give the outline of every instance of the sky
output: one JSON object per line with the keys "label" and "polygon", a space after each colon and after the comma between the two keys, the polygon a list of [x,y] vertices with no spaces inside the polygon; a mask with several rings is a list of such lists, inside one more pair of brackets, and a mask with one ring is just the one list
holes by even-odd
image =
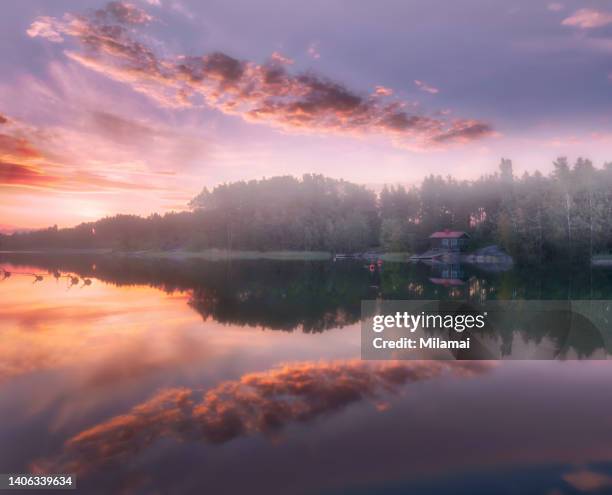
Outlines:
{"label": "sky", "polygon": [[537,170],[548,173],[555,158],[585,156],[599,166],[612,158],[612,2],[605,0],[536,1],[448,0],[325,1],[173,0],[88,1],[27,0],[1,3],[0,22],[0,231],[72,225],[119,213],[145,215],[183,209],[201,189],[226,182],[290,174],[319,173],[377,188],[386,183],[417,184],[429,173],[468,179],[495,172],[502,156],[513,160],[515,175]]}

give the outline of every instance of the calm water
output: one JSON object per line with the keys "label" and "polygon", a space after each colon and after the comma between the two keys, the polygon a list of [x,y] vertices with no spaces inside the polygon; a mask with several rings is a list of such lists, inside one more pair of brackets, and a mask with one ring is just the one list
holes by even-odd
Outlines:
{"label": "calm water", "polygon": [[[583,299],[612,299],[612,270],[514,270],[501,274],[461,267],[436,267],[386,264],[372,272],[360,263],[252,262],[178,262],[79,256],[55,257],[0,255],[0,266],[13,274],[0,283],[0,472],[77,472],[79,493],[106,494],[227,494],[258,493],[267,494],[540,493],[549,495],[612,492],[612,363],[603,361],[479,362],[365,362],[360,360],[360,303],[362,299]],[[606,351],[596,342],[573,339],[569,344],[579,357]],[[541,329],[537,335],[519,335],[521,342],[556,337],[555,329]],[[34,274],[45,276],[37,283]]]}

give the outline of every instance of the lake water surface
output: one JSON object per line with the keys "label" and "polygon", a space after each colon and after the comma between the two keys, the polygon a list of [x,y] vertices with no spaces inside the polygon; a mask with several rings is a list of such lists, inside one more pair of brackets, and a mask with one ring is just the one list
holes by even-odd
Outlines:
{"label": "lake water surface", "polygon": [[[502,274],[466,267],[387,264],[373,270],[361,263],[245,261],[222,262],[145,260],[131,257],[8,255],[0,255],[0,267],[12,274],[0,286],[0,472],[76,472],[79,493],[120,494],[260,494],[541,493],[547,495],[612,492],[612,363],[604,360],[516,361],[360,361],[360,304],[362,299],[612,299],[612,271],[515,269]],[[568,343],[577,358],[606,350],[576,338]],[[513,345],[557,336],[554,329],[542,329],[538,335],[519,335]]]}

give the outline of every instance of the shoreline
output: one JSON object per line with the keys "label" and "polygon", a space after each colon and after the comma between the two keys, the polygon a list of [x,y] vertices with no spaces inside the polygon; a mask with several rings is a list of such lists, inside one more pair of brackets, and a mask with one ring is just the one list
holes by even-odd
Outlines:
{"label": "shoreline", "polygon": [[217,249],[212,249],[200,251],[184,251],[180,250],[170,251],[147,250],[131,251],[119,251],[111,249],[48,249],[44,250],[0,250],[0,255],[4,254],[53,255],[91,255],[159,259],[172,259],[176,260],[189,259],[201,259],[212,261],[233,259],[240,260],[261,260],[265,259],[272,260],[332,260],[332,254],[328,252],[314,251],[232,251]]}
{"label": "shoreline", "polygon": [[[199,259],[210,261],[233,260],[261,260],[292,261],[331,261],[335,258],[333,253],[326,251],[292,251],[288,250],[266,251],[260,251],[240,250],[232,251],[221,249],[210,249],[199,251],[175,250],[168,251],[154,250],[120,251],[109,249],[42,249],[40,250],[0,250],[0,254],[57,255],[94,255],[103,256],[130,257],[144,259],[171,259],[176,260]],[[409,262],[410,253],[396,252],[380,253],[379,258],[387,262]]]}

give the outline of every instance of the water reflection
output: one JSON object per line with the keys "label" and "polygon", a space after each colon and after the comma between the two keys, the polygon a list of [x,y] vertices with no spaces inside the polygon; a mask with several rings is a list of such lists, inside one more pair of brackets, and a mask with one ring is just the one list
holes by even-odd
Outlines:
{"label": "water reflection", "polygon": [[36,463],[35,470],[45,472],[72,472],[84,474],[105,464],[112,464],[118,469],[131,457],[164,437],[170,437],[184,441],[197,440],[214,444],[222,444],[237,438],[260,433],[268,435],[275,433],[291,423],[305,423],[341,410],[353,403],[367,399],[376,400],[376,408],[384,411],[388,406],[383,400],[390,394],[396,394],[403,385],[436,378],[447,372],[456,377],[469,377],[483,373],[492,367],[493,363],[392,362],[374,365],[356,360],[343,362],[318,363],[309,362],[287,365],[264,372],[248,373],[233,381],[226,381],[208,390],[181,388],[163,390],[131,410],[78,433],[66,442],[65,451],[59,458]]}
{"label": "water reflection", "polygon": [[[479,269],[477,265],[467,265],[440,263],[426,264],[384,263],[371,271],[368,266],[358,262],[289,261],[277,262],[272,260],[217,262],[189,259],[150,259],[136,256],[54,255],[0,253],[0,268],[7,265],[13,272],[48,275],[57,279],[75,274],[87,285],[89,279],[94,278],[121,286],[147,285],[168,292],[191,290],[221,306],[234,304],[233,311],[247,303],[255,302],[272,307],[294,305],[286,314],[286,321],[278,320],[279,329],[295,328],[303,319],[308,320],[307,312],[314,314],[339,309],[351,315],[359,312],[357,300],[381,297],[385,299],[452,299],[458,297],[454,287],[461,287],[460,297],[466,300],[480,299],[605,299],[612,297],[612,269],[546,265],[541,267],[527,266],[500,272]],[[256,313],[251,316],[245,315],[244,320],[259,323],[262,316]],[[297,319],[288,315],[296,311],[303,316]],[[270,321],[270,328],[274,328],[275,321]]]}
{"label": "water reflection", "polygon": [[121,286],[145,285],[161,289],[165,292],[190,291],[190,305],[206,319],[211,317],[220,322],[290,331],[299,328],[306,332],[317,332],[357,322],[360,315],[360,300],[377,297],[378,291],[372,283],[372,277],[361,267],[351,263],[337,264],[314,262],[235,261],[231,263],[192,261],[151,260],[135,258],[74,256],[66,257],[55,256],[43,257],[31,255],[3,255],[13,263],[11,270],[16,271],[32,270],[32,266],[49,273],[73,273],[82,278],[94,278]]}
{"label": "water reflection", "polygon": [[[525,297],[553,299],[609,297],[610,272],[483,273],[467,268],[446,275],[464,281],[463,285],[433,283],[429,278],[444,278],[445,273],[433,273],[431,267],[385,264],[373,272],[358,263],[210,263],[86,257],[3,259],[3,267],[15,274],[0,282],[0,472],[70,469],[79,471],[79,493],[96,494],[288,493],[295,494],[506,493],[509,486],[518,486],[519,493],[604,493],[611,488],[612,468],[610,365],[606,362],[360,362],[360,301],[364,298],[413,298],[471,302]],[[499,335],[510,349],[542,341],[590,354],[602,343],[571,343],[575,336],[558,333],[567,322],[561,314],[555,328],[536,322],[525,334]],[[44,279],[33,285],[35,277],[18,272],[42,274]],[[63,275],[79,277],[78,285]]]}
{"label": "water reflection", "polygon": [[[116,256],[3,254],[0,259],[13,263],[1,265],[7,272],[24,275],[25,279],[43,275],[68,289],[85,289],[89,295],[92,279],[114,284],[121,288],[150,286],[171,294],[180,294],[205,322],[211,320],[224,325],[244,326],[286,331],[300,330],[306,333],[316,333],[357,324],[361,317],[361,301],[368,299],[391,300],[414,299],[455,301],[481,305],[489,301],[533,299],[559,300],[578,299],[612,299],[612,270],[598,269],[591,271],[566,267],[533,268],[527,267],[503,271],[479,270],[477,266],[445,263],[420,264],[387,263],[369,266],[358,262],[277,262],[269,260],[251,261],[211,262],[190,259],[156,260],[133,256]],[[609,308],[604,305],[595,311],[596,324],[566,308],[553,317],[534,322],[516,319],[513,325],[501,325],[481,336],[504,357],[538,357],[538,348],[547,350],[546,356],[557,358],[602,358],[612,351],[612,321],[608,316]],[[87,311],[91,298],[82,298],[77,319],[88,319]],[[31,308],[24,311],[20,318],[30,318]],[[44,312],[37,311],[37,317],[44,318]],[[526,354],[525,347],[534,349]]]}

